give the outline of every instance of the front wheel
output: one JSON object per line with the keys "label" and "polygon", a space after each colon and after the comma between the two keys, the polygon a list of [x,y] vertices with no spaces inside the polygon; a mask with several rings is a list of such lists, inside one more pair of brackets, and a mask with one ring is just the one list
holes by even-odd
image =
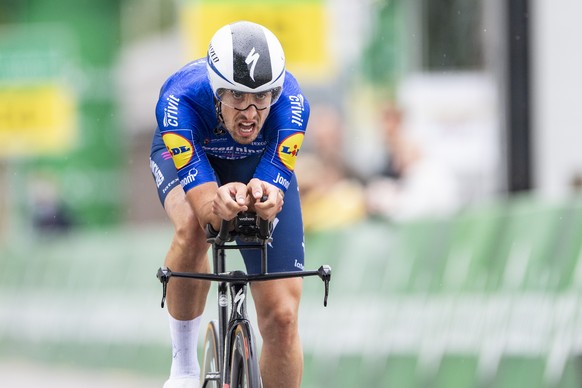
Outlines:
{"label": "front wheel", "polygon": [[258,359],[255,348],[255,343],[251,328],[248,322],[242,322],[237,325],[233,333],[233,337],[231,357],[230,388],[262,388],[259,368]]}
{"label": "front wheel", "polygon": [[218,331],[217,322],[213,319],[208,325],[205,338],[204,343],[201,373],[201,388],[221,388],[222,386],[220,375],[220,367],[218,337]]}

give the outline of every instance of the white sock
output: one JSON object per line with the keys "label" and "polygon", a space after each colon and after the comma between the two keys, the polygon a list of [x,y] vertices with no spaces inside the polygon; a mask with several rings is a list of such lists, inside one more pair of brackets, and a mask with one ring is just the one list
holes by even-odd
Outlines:
{"label": "white sock", "polygon": [[172,345],[172,361],[170,375],[171,378],[189,377],[199,377],[200,373],[200,368],[197,355],[197,347],[201,316],[192,320],[184,321],[176,320],[169,314],[169,319],[170,333]]}

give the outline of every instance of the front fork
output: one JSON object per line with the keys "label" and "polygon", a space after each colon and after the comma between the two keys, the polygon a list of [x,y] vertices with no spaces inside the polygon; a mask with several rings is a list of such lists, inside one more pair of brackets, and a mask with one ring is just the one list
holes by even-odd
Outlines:
{"label": "front fork", "polygon": [[[247,284],[244,282],[232,282],[230,285],[230,319],[225,319],[228,312],[228,302],[227,283],[220,283],[218,288],[219,296],[219,315],[221,343],[225,344],[224,349],[221,349],[223,362],[224,367],[222,371],[222,378],[223,384],[230,384],[230,378],[231,361],[230,356],[227,352],[231,349],[234,338],[232,334],[235,327],[241,321],[248,320],[247,309]],[[234,271],[232,275],[245,275],[240,271]]]}

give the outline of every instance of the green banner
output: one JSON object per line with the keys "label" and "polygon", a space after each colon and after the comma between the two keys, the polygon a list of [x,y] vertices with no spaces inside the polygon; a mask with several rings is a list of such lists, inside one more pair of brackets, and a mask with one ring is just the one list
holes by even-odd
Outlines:
{"label": "green banner", "polygon": [[0,28],[0,143],[4,145],[0,150],[0,157],[31,157],[69,152],[73,148],[77,135],[77,98],[67,78],[67,71],[73,70],[74,56],[72,47],[73,35],[57,26],[32,27],[15,25],[13,26]]}
{"label": "green banner", "polygon": [[122,219],[121,207],[125,199],[122,173],[125,162],[125,140],[117,119],[117,97],[113,71],[120,42],[120,13],[118,1],[81,2],[74,0],[30,0],[6,14],[5,25],[0,25],[0,141],[3,145],[0,156],[8,164],[10,179],[4,184],[18,187],[19,195],[13,199],[18,204],[10,204],[11,208],[22,209],[20,219],[35,222],[44,210],[43,190],[51,193],[50,201],[65,207],[75,225],[109,225]]}

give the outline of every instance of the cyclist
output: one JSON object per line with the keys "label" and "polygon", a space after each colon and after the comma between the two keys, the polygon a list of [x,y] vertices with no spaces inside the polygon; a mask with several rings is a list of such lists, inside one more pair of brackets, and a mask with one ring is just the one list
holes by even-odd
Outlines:
{"label": "cyclist", "polygon": [[[150,163],[162,204],[174,227],[174,235],[164,263],[174,271],[209,272],[205,226],[210,223],[217,231],[222,219],[232,219],[239,211],[254,210],[260,217],[274,221],[273,240],[269,247],[269,272],[302,270],[304,259],[302,218],[294,166],[304,136],[309,114],[309,106],[296,80],[285,68],[285,58],[281,44],[272,32],[263,26],[245,20],[221,27],[211,39],[206,57],[191,62],[169,77],[162,87],[156,108],[157,126],[152,143]],[[302,288],[302,279],[297,278],[252,284],[251,289],[256,308],[259,330],[264,340],[260,363],[264,387],[299,387],[303,368],[303,356],[298,331],[298,309]],[[163,388],[199,387],[199,366],[196,352],[200,323],[209,287],[207,282],[174,278],[168,285],[168,306],[173,356],[169,378]],[[257,252],[247,250],[242,253],[248,273],[258,273],[260,268]]]}

